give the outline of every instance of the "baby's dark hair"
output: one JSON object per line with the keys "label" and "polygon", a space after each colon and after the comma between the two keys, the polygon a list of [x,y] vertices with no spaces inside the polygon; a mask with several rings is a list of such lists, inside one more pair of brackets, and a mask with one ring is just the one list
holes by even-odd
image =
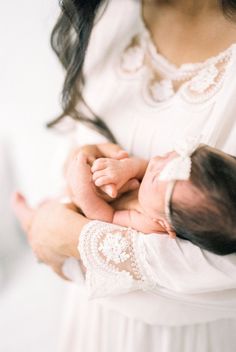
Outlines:
{"label": "baby's dark hair", "polygon": [[201,146],[192,154],[192,168],[190,180],[195,190],[202,197],[196,197],[202,200],[197,201],[195,205],[191,206],[185,202],[177,202],[173,200],[170,207],[170,213],[172,225],[178,237],[189,240],[200,247],[220,255],[236,253],[236,158],[225,154],[225,156],[221,153],[214,149],[206,146]]}

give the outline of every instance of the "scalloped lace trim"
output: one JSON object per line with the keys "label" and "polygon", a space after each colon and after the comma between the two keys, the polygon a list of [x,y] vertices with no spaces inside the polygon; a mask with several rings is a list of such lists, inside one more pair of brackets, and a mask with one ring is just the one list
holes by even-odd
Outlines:
{"label": "scalloped lace trim", "polygon": [[131,79],[142,73],[143,85],[142,93],[145,101],[151,104],[158,104],[169,100],[178,94],[184,99],[192,103],[196,103],[203,102],[211,98],[221,88],[227,69],[232,61],[233,54],[233,50],[236,44],[232,44],[229,48],[217,55],[208,59],[203,62],[190,64],[184,64],[178,67],[168,62],[168,60],[158,53],[150,34],[143,21],[141,32],[133,36],[128,44],[123,50],[120,57],[118,70],[123,77]]}
{"label": "scalloped lace trim", "polygon": [[152,289],[155,285],[151,276],[147,271],[147,267],[145,264],[145,257],[143,247],[140,240],[140,235],[137,231],[119,226],[99,221],[92,221],[83,227],[80,237],[79,250],[83,263],[87,269],[86,278],[86,284],[91,297],[101,297],[119,294],[139,289],[146,290]]}

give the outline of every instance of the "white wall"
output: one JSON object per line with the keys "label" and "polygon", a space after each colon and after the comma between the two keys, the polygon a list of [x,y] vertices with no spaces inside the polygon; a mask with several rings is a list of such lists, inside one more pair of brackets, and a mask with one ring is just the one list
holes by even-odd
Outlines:
{"label": "white wall", "polygon": [[58,111],[58,96],[62,82],[62,71],[59,67],[57,60],[49,47],[49,37],[51,29],[58,13],[57,0],[42,0],[38,1],[26,0],[11,0],[7,1],[1,1],[0,24],[1,51],[1,65],[0,69],[1,85],[1,121],[5,120],[5,129],[10,130],[14,123],[17,127],[28,124],[35,125],[47,120]]}
{"label": "white wall", "polygon": [[33,200],[38,200],[40,194],[44,194],[49,184],[46,179],[48,173],[44,170],[50,168],[53,153],[57,150],[59,142],[57,138],[45,130],[45,123],[57,115],[60,110],[59,100],[63,79],[63,71],[49,45],[50,32],[59,10],[57,0],[42,0],[38,1],[26,0],[1,1],[0,24],[0,41],[1,45],[0,56],[0,144],[6,144],[17,168],[17,179],[21,189]]}
{"label": "white wall", "polygon": [[49,35],[59,10],[57,0],[0,0],[0,157],[0,312],[0,350],[6,352],[41,352],[55,352],[58,335],[61,311],[59,307],[63,307],[63,300],[65,285],[43,265],[37,265],[18,228],[9,207],[9,194],[16,188],[24,192],[31,202],[35,203],[47,194],[53,184],[49,170],[53,169],[55,178],[62,164],[54,162],[54,154],[60,154],[67,144],[62,137],[57,137],[43,129],[45,122],[53,118],[60,111],[59,98],[63,80],[63,72],[49,45]]}

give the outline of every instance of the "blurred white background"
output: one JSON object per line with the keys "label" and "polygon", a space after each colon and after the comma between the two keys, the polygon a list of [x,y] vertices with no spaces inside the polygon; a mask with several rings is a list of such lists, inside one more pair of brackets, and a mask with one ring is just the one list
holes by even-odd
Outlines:
{"label": "blurred white background", "polygon": [[60,332],[60,324],[66,287],[65,283],[54,275],[46,266],[37,264],[11,212],[9,204],[9,196],[13,190],[21,190],[30,200],[32,205],[49,193],[55,185],[61,166],[55,155],[66,149],[67,144],[64,138],[55,135],[45,129],[45,122],[51,120],[60,111],[59,98],[63,80],[63,72],[49,44],[49,38],[51,30],[59,12],[58,1],[54,0],[13,0],[5,1],[1,0],[0,25],[0,184],[0,351],[7,352],[56,352],[57,339]]}

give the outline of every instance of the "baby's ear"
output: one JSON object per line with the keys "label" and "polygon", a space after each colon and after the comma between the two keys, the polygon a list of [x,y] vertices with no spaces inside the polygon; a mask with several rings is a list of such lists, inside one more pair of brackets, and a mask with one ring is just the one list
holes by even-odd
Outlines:
{"label": "baby's ear", "polygon": [[171,228],[166,230],[168,231],[167,232],[172,239],[175,239],[176,237],[176,232]]}
{"label": "baby's ear", "polygon": [[164,228],[171,238],[174,238],[172,239],[176,238],[176,232],[172,229],[171,225],[166,221],[168,220],[163,219],[159,221],[160,225]]}

